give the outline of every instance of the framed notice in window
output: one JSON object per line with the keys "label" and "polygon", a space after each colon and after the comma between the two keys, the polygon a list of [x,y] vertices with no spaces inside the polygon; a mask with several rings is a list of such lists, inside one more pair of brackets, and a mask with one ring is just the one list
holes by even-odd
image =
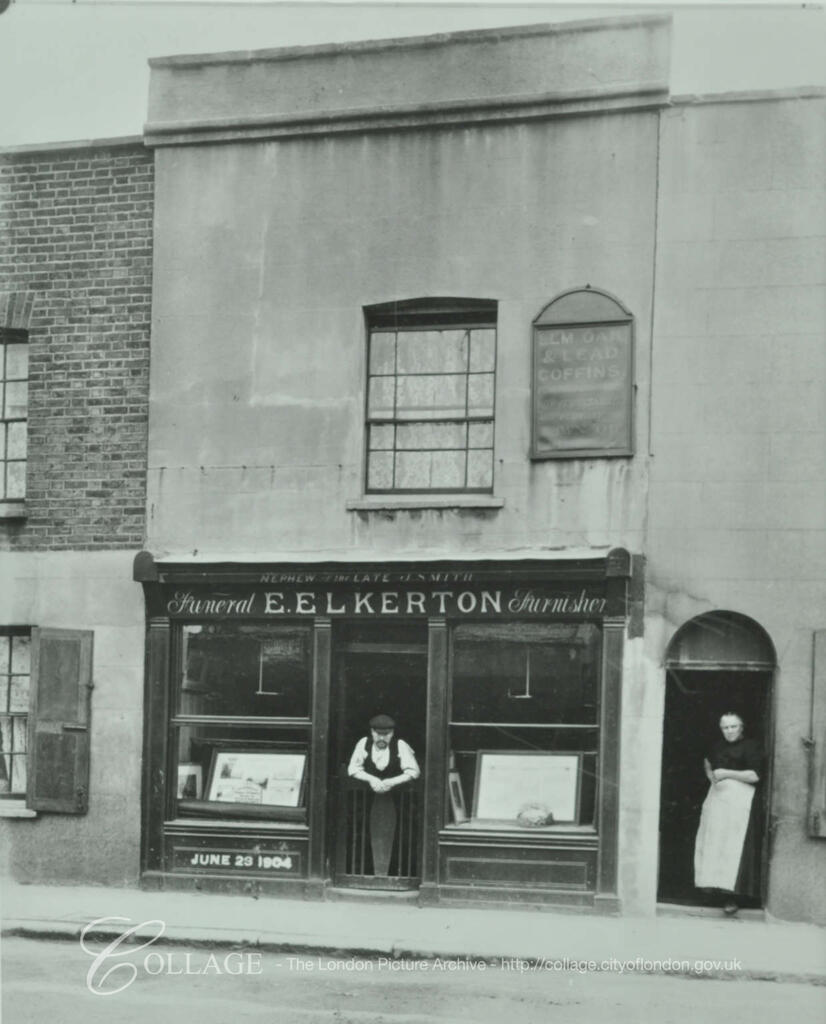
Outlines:
{"label": "framed notice in window", "polygon": [[553,823],[578,823],[581,776],[581,753],[545,753],[529,751],[478,751],[473,808],[473,819],[516,820],[521,810],[528,805],[539,805],[553,815]]}
{"label": "framed notice in window", "polygon": [[467,821],[467,815],[461,781],[458,771],[450,770],[448,776],[448,784],[450,801],[453,820],[454,824],[460,824]]}
{"label": "framed notice in window", "polygon": [[256,750],[217,749],[213,755],[206,797],[208,801],[297,808],[302,804],[306,759],[306,754],[293,752],[264,752]]}
{"label": "framed notice in window", "polygon": [[203,793],[202,765],[195,763],[178,763],[177,794],[178,799],[188,799],[201,800]]}

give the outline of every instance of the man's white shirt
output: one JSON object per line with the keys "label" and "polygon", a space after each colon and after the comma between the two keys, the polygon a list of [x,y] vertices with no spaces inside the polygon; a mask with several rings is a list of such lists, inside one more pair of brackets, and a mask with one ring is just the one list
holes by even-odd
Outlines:
{"label": "man's white shirt", "polygon": [[[398,754],[402,772],[414,779],[420,778],[420,770],[412,749],[404,740],[398,739]],[[367,756],[367,737],[363,737],[357,743],[353,751],[348,768],[348,775],[353,776],[358,772],[362,770]],[[374,741],[373,745],[371,759],[376,768],[380,771],[384,770],[388,765],[390,756],[390,743],[383,749],[379,749]]]}

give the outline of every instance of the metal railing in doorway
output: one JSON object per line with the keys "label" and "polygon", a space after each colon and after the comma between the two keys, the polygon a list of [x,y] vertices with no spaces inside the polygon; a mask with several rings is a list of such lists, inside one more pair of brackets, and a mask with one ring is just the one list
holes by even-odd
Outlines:
{"label": "metal railing in doorway", "polygon": [[419,780],[397,787],[388,794],[374,794],[366,783],[350,778],[343,766],[338,781],[336,852],[336,883],[350,887],[392,890],[416,889],[420,881],[420,852],[421,784]]}

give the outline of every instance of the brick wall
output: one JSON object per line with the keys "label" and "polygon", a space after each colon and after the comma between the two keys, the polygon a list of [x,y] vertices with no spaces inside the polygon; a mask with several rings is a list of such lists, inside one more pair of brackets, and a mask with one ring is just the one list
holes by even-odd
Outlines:
{"label": "brick wall", "polygon": [[19,550],[141,547],[144,527],[153,211],[153,155],[137,140],[128,144],[108,143],[61,150],[0,154],[0,297],[9,327],[11,310],[29,309],[30,379],[26,521],[0,520],[0,548]]}

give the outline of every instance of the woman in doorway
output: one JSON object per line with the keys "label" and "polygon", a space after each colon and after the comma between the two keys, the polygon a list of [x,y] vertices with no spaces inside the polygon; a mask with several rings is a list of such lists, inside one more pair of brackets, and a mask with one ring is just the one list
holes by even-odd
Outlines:
{"label": "woman in doorway", "polygon": [[695,844],[694,865],[696,887],[722,893],[724,913],[734,915],[738,908],[737,895],[754,895],[759,882],[759,873],[755,869],[756,844],[753,825],[755,789],[760,780],[762,756],[756,741],[744,738],[744,724],[741,716],[728,711],[720,717],[719,725],[723,738],[717,741],[704,761],[704,770],[710,786],[702,807],[701,818]]}

